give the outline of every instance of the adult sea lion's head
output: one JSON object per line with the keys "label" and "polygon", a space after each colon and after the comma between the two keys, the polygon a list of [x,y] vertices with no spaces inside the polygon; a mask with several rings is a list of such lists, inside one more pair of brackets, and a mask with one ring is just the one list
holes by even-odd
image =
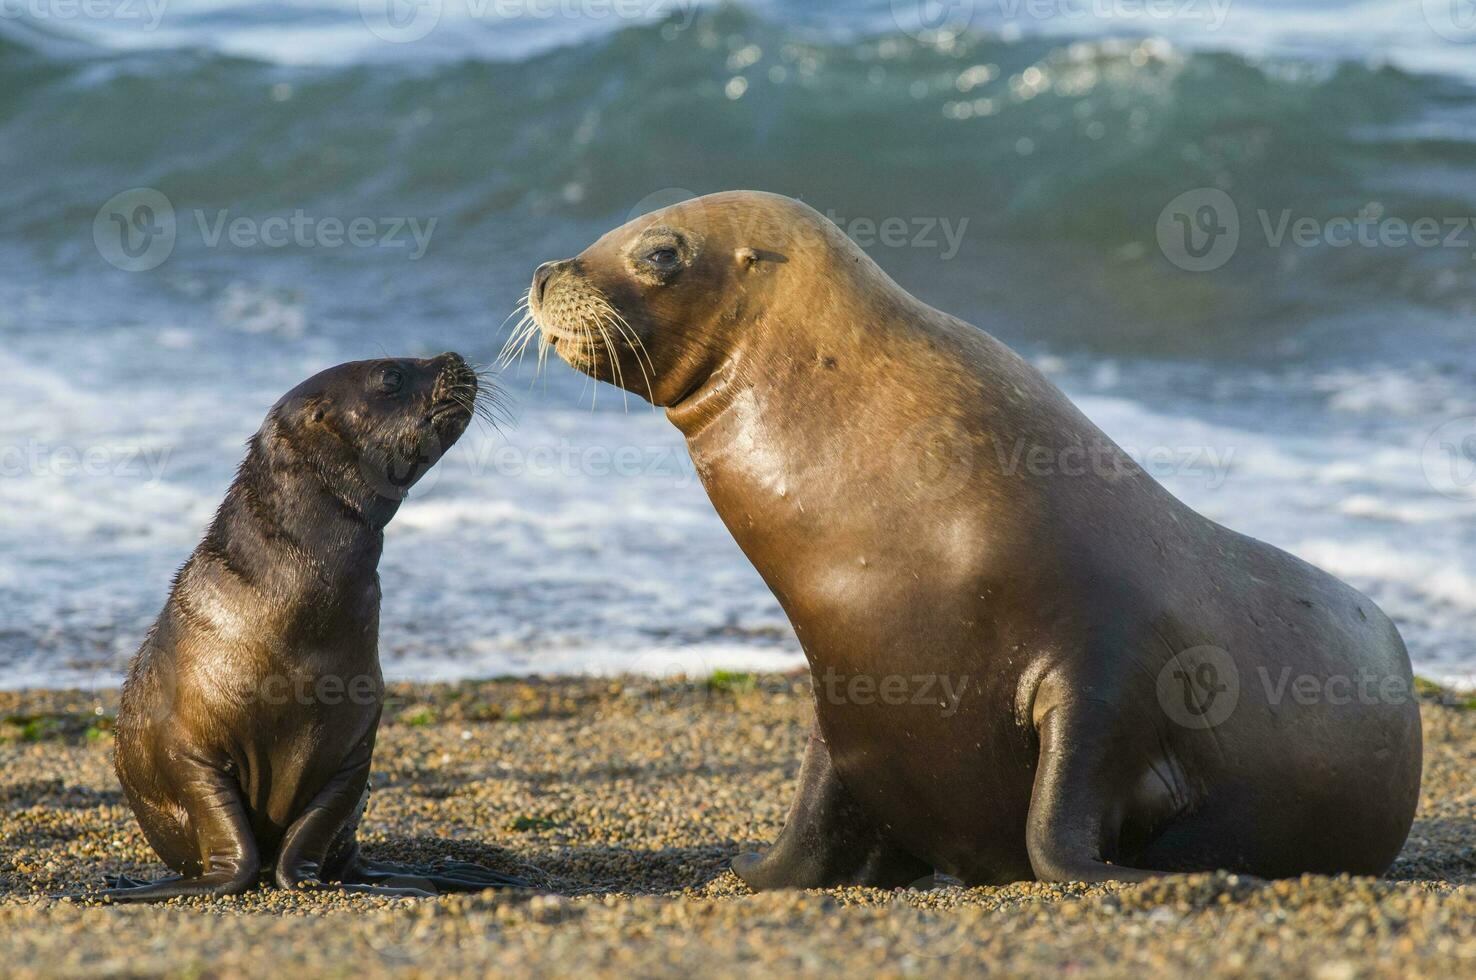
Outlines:
{"label": "adult sea lion's head", "polygon": [[514,333],[512,347],[527,341],[534,329],[572,367],[668,407],[682,403],[725,364],[731,366],[759,346],[771,351],[797,339],[786,335],[830,306],[839,294],[854,296],[881,271],[825,217],[800,202],[775,194],[735,191],[695,198],[637,218],[610,232],[573,258],[544,263],[536,270],[530,290],[528,333]]}
{"label": "adult sea lion's head", "polygon": [[407,494],[464,433],[474,415],[487,412],[484,389],[475,370],[458,354],[449,352],[430,359],[391,358],[343,363],[314,375],[283,396],[272,409],[253,443],[272,467],[293,471],[319,483],[347,506],[378,522],[387,521]]}

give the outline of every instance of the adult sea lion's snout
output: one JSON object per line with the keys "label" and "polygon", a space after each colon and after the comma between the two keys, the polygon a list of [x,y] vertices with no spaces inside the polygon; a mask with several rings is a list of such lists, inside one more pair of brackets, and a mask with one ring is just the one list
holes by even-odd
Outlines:
{"label": "adult sea lion's snout", "polygon": [[634,360],[630,367],[637,389],[647,372],[638,337],[602,288],[587,276],[578,257],[544,262],[535,269],[528,293],[529,330],[523,337],[529,340],[535,332],[539,338],[540,363],[546,350],[552,350],[568,364],[597,378],[612,380],[624,388],[626,361]]}
{"label": "adult sea lion's snout", "polygon": [[535,270],[529,295],[534,303],[542,303],[549,282],[560,268],[567,264],[565,260],[555,260],[542,263]]}

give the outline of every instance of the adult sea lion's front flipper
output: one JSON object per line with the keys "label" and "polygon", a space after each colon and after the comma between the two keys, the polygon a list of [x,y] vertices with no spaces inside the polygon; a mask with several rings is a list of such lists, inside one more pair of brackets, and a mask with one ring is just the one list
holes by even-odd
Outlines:
{"label": "adult sea lion's front flipper", "polygon": [[739,855],[732,860],[732,869],[752,890],[824,888],[850,885],[889,888],[904,886],[932,874],[934,869],[892,843],[841,783],[834,770],[827,745],[817,729],[812,730],[800,771],[798,792],[778,841],[764,854],[750,852]]}

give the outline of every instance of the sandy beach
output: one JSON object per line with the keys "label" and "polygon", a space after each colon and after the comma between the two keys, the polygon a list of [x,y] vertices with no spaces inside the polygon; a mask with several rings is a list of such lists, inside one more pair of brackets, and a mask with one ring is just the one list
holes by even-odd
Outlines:
{"label": "sandy beach", "polygon": [[788,806],[810,712],[807,682],[776,676],[719,675],[703,683],[594,679],[502,680],[443,686],[397,686],[380,736],[373,801],[365,825],[366,850],[379,858],[457,857],[524,874],[546,891],[407,900],[258,891],[237,899],[116,908],[46,896],[94,889],[103,873],[161,874],[110,769],[116,693],[32,692],[0,693],[0,950],[8,976],[88,975],[263,976],[315,971],[333,975],[781,975],[785,973],[909,975],[1227,975],[1320,977],[1464,975],[1476,965],[1476,702],[1427,690],[1425,784],[1419,817],[1401,858],[1385,880],[1312,878],[1268,883],[1210,874],[1137,886],[1042,885],[894,892],[859,889],[753,895],[725,868],[728,856],[774,838]]}

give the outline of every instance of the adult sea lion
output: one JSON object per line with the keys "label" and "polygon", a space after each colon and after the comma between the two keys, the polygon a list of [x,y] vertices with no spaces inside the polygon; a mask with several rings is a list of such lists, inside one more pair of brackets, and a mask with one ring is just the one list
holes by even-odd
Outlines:
{"label": "adult sea lion", "polygon": [[1142,470],[1033,367],[988,334],[911,297],[817,211],[781,196],[737,191],[692,200],[630,221],[573,258],[540,266],[530,288],[531,327],[573,367],[647,397],[681,430],[715,508],[787,612],[811,666],[817,719],[786,828],[766,855],[740,855],[733,868],[751,887],[899,886],[938,870],[975,884],[1022,880],[1137,880],[1163,872],[1223,869],[1273,878],[1307,872],[1380,874],[1398,854],[1413,819],[1421,775],[1421,728],[1407,653],[1394,626],[1369,599],[1329,575],[1277,549],[1228,530],[1189,510]]}
{"label": "adult sea lion", "polygon": [[461,861],[414,868],[368,861],[359,851],[355,832],[367,800],[369,773],[384,694],[377,648],[383,532],[406,492],[463,433],[478,406],[478,377],[460,356],[450,352],[429,360],[389,359],[346,363],[311,377],[279,400],[248,445],[248,453],[202,543],[177,574],[167,603],[135,658],[125,684],[116,729],[116,771],[147,839],[176,876],[149,883],[113,877],[102,897],[116,901],[151,901],[183,896],[237,895],[255,886],[264,871],[282,888],[324,887],[391,895],[422,895],[528,883]]}

